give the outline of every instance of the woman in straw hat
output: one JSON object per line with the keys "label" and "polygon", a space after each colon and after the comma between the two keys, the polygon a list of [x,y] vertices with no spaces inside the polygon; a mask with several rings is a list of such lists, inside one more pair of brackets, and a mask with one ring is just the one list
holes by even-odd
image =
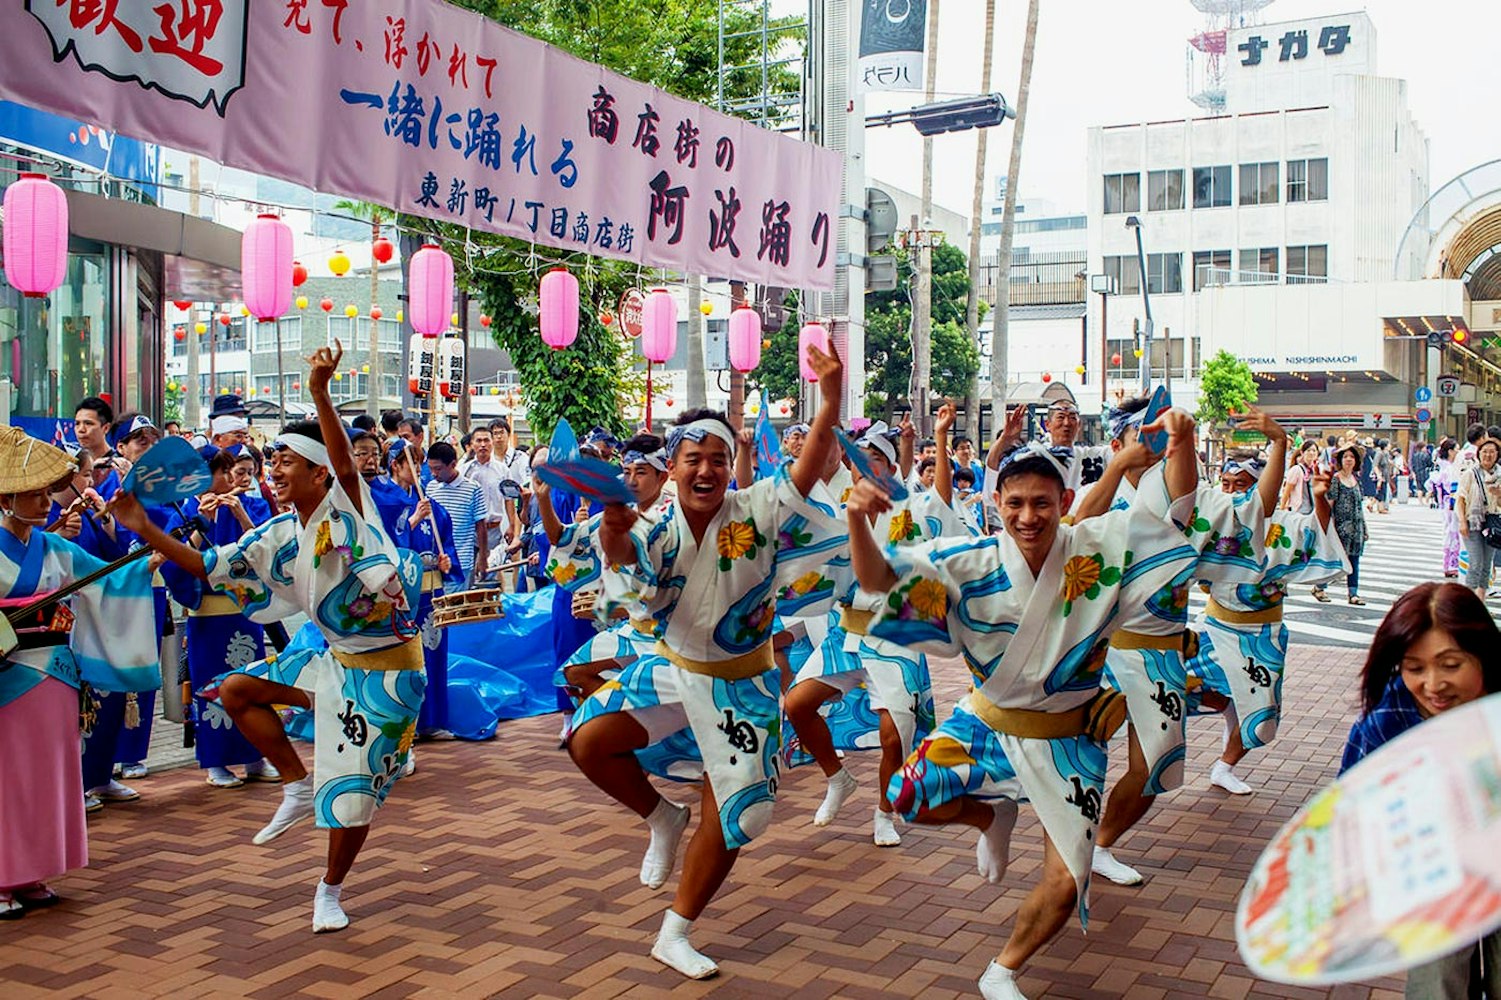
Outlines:
{"label": "woman in straw hat", "polygon": [[103,567],[104,563],[55,532],[44,532],[50,505],[49,490],[73,475],[75,464],[67,454],[12,427],[0,427],[0,608],[21,620],[13,622],[16,640],[0,643],[0,758],[7,763],[0,771],[0,919],[19,919],[28,909],[54,904],[58,898],[43,881],[88,863],[79,752],[81,681],[105,691],[154,690],[160,684],[155,641],[149,629],[120,629],[119,622],[148,620],[151,601],[150,570],[144,559],[128,565],[68,598],[66,605],[22,615],[19,608]]}

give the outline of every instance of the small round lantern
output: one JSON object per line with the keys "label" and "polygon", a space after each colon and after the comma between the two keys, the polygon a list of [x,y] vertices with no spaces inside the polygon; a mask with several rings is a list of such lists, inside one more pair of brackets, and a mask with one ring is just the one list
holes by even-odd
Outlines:
{"label": "small round lantern", "polygon": [[829,339],[827,329],[819,323],[807,323],[800,328],[798,351],[800,372],[803,379],[809,383],[818,382],[818,376],[811,366],[809,359],[808,348],[813,345],[826,354],[829,350]]}
{"label": "small round lantern", "polygon": [[227,313],[221,313],[218,317],[218,321],[220,325],[227,328],[232,324],[232,317]]}
{"label": "small round lantern", "polygon": [[542,339],[551,349],[560,350],[572,344],[577,337],[579,325],[579,285],[576,277],[566,269],[559,267],[551,270],[542,277],[539,292],[539,325]]}
{"label": "small round lantern", "polygon": [[294,287],[299,287],[305,283],[308,277],[308,271],[306,267],[299,262],[294,261],[292,267],[292,283]]}
{"label": "small round lantern", "polygon": [[320,307],[325,313],[329,313],[334,309],[334,304],[332,300],[328,298],[325,298],[320,301]]}
{"label": "small round lantern", "polygon": [[206,334],[208,327],[206,323],[200,321],[195,323],[194,328],[196,333],[200,336]]}
{"label": "small round lantern", "polygon": [[728,324],[728,343],[730,364],[734,369],[743,373],[755,369],[760,361],[762,338],[761,318],[753,308],[742,306],[732,311]]}
{"label": "small round lantern", "polygon": [[409,301],[413,309],[411,325],[420,334],[426,337],[438,337],[444,332],[452,306],[454,290],[454,266],[452,258],[436,245],[427,243],[413,255],[408,265],[408,285]]}
{"label": "small round lantern", "polygon": [[370,318],[374,321],[380,321],[383,316],[383,311],[377,306],[370,309]]}
{"label": "small round lantern", "polygon": [[1111,357],[1111,364],[1114,366],[1120,366],[1122,363],[1122,355],[1118,352],[1114,352]]}
{"label": "small round lantern", "polygon": [[643,334],[641,338],[643,355],[652,363],[664,363],[675,354],[677,332],[677,305],[672,295],[664,288],[657,288],[647,295],[642,311]]}
{"label": "small round lantern", "polygon": [[178,341],[183,341],[186,335],[184,330],[180,328],[176,328],[174,331],[174,339]]}
{"label": "small round lantern", "polygon": [[303,310],[307,308],[309,304],[309,299],[305,296],[298,296],[295,300],[295,305],[299,310]]}
{"label": "small round lantern", "polygon": [[247,305],[242,305],[240,312],[243,317],[249,317],[251,313]]}
{"label": "small round lantern", "polygon": [[404,310],[398,309],[395,317],[397,322],[400,323],[404,321]]}
{"label": "small round lantern", "polygon": [[27,298],[44,298],[61,285],[66,275],[69,228],[68,207],[64,190],[41,173],[22,173],[16,181],[7,187],[4,196],[3,262],[6,280]]}
{"label": "small round lantern", "polygon": [[192,302],[188,300],[174,300],[172,304],[180,311],[186,311],[191,308]]}
{"label": "small round lantern", "polygon": [[167,387],[168,391],[174,392],[178,390],[179,386],[175,381],[167,383]]}
{"label": "small round lantern", "polygon": [[492,324],[492,318],[487,314],[482,314],[479,319],[480,325],[483,327],[488,329]]}
{"label": "small round lantern", "polygon": [[353,304],[348,304],[345,308],[344,312],[348,318],[353,319],[359,315],[359,308]]}
{"label": "small round lantern", "polygon": [[1044,372],[1041,377],[1041,381],[1044,383],[1050,383],[1052,379],[1052,376],[1050,372]]}
{"label": "small round lantern", "polygon": [[351,267],[351,261],[342,249],[336,249],[329,259],[328,266],[330,271],[335,277],[340,277],[348,273]]}
{"label": "small round lantern", "polygon": [[1075,367],[1076,374],[1080,376],[1084,376],[1086,371],[1085,366],[1081,365]]}
{"label": "small round lantern", "polygon": [[614,316],[609,310],[599,312],[598,319],[601,325],[608,328],[614,321]]}
{"label": "small round lantern", "polygon": [[1138,348],[1133,351],[1134,355],[1138,360],[1142,358],[1144,353],[1142,349]]}
{"label": "small round lantern", "polygon": [[372,242],[372,256],[378,263],[383,264],[390,262],[394,255],[394,245],[386,237],[379,237]]}
{"label": "small round lantern", "polygon": [[714,310],[714,304],[710,301],[704,301],[699,305],[699,310],[703,316],[710,316]]}

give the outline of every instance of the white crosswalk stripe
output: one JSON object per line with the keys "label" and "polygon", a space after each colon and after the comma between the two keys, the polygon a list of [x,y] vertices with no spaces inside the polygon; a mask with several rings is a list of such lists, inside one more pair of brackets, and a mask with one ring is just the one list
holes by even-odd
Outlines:
{"label": "white crosswalk stripe", "polygon": [[[1339,578],[1328,585],[1329,604],[1318,602],[1304,585],[1290,592],[1283,608],[1291,643],[1366,647],[1394,601],[1414,585],[1427,581],[1442,581],[1443,525],[1439,511],[1415,504],[1393,504],[1389,515],[1366,513],[1369,535],[1360,563],[1359,596],[1368,603],[1364,606],[1349,606],[1345,581]],[[1196,617],[1206,606],[1207,598],[1196,590],[1191,594],[1191,611]]]}

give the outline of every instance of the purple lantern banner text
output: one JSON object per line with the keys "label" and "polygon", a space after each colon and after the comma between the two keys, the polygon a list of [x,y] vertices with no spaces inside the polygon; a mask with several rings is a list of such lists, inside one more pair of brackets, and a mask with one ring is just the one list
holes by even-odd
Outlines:
{"label": "purple lantern banner text", "polygon": [[397,210],[570,250],[637,261],[647,266],[787,287],[832,288],[841,168],[839,154],[780,135],[636,82],[439,0],[172,0],[158,4],[79,3],[29,0],[0,9],[0,97],[101,124],[126,135],[205,155],[222,163]]}

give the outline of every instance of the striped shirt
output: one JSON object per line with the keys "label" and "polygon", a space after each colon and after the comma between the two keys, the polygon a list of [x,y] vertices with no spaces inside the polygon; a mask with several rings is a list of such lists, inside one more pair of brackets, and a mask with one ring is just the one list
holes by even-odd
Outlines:
{"label": "striped shirt", "polygon": [[487,508],[482,488],[472,480],[459,476],[447,484],[435,478],[426,486],[426,495],[448,513],[453,524],[453,538],[460,557],[461,566],[466,577],[472,573],[474,565],[476,534],[476,525],[487,520]]}

